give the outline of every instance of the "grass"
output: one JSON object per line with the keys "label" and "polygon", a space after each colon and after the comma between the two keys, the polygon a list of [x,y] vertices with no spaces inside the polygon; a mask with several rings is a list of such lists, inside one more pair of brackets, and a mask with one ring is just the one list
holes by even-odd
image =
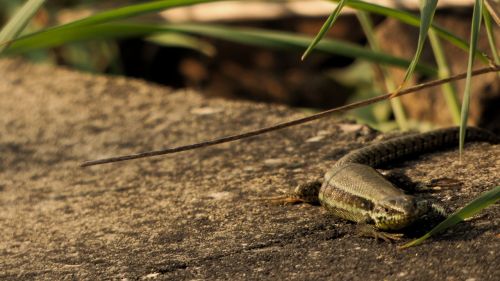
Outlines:
{"label": "grass", "polygon": [[16,38],[22,31],[40,7],[44,4],[45,0],[28,0],[25,4],[10,20],[2,29],[0,32],[0,43],[5,41],[5,44],[0,44],[0,54],[9,46],[6,42],[8,42]]}
{"label": "grass", "polygon": [[467,123],[469,114],[471,87],[472,80],[471,79],[472,66],[473,67],[475,56],[475,52],[477,45],[481,23],[482,15],[483,4],[483,0],[476,0],[474,5],[472,23],[470,35],[471,36],[470,41],[469,53],[467,69],[467,75],[466,79],[464,92],[462,100],[461,112],[460,129],[459,147],[460,159],[462,158],[466,132]]}
{"label": "grass", "polygon": [[447,218],[427,233],[421,237],[403,245],[399,248],[406,248],[418,245],[422,243],[427,239],[434,235],[444,231],[449,228],[463,221],[468,218],[470,218],[477,214],[482,210],[500,200],[500,186],[496,186],[482,194],[462,208],[458,210],[452,214]]}

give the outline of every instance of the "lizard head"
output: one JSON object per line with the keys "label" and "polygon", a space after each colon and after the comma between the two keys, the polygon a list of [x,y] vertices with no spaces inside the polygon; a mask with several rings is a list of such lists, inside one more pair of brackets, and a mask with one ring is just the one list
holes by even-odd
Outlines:
{"label": "lizard head", "polygon": [[376,204],[373,209],[372,218],[375,224],[379,229],[386,230],[397,230],[406,227],[422,214],[426,210],[422,210],[415,197],[408,195],[402,195],[404,196],[388,197]]}

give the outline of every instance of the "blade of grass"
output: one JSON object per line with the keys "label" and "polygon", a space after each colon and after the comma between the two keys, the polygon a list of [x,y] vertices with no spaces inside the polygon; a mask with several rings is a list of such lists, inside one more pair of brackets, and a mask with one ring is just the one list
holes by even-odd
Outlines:
{"label": "blade of grass", "polygon": [[[137,4],[107,11],[79,20],[63,25],[58,26],[23,36],[22,38],[26,38],[31,36],[35,36],[58,29],[69,29],[89,25],[104,23],[112,21],[121,20],[146,13],[155,12],[175,7],[211,2],[224,1],[226,0],[166,0],[164,1],[155,1],[141,4]],[[372,4],[357,0],[349,0],[346,5],[356,9],[359,9],[395,18],[401,21],[418,27],[420,22],[418,17],[407,12],[389,8],[378,5]],[[468,50],[468,44],[463,40],[454,35],[450,32],[435,25],[432,26],[440,36],[463,49]],[[476,51],[476,53],[483,61],[488,62],[487,55]],[[4,41],[0,41],[0,46],[9,43]]]}
{"label": "blade of grass", "polygon": [[[205,25],[186,24],[182,25],[169,25],[167,28],[173,31],[185,32],[217,38],[240,43],[275,48],[296,50],[301,49],[309,45],[311,38],[307,36],[299,35],[293,33],[247,28],[230,28],[222,26],[212,25]],[[369,50],[358,45],[338,40],[328,39],[324,39],[315,47],[318,51],[346,56],[347,57],[359,58],[381,63],[397,66],[409,65],[409,61],[404,59],[394,57],[385,53],[375,52]],[[418,67],[420,72],[435,75],[436,73],[434,68],[422,64]]]}
{"label": "blade of grass", "polygon": [[[358,0],[349,0],[345,5],[357,10],[362,10],[368,12],[387,16],[398,20],[404,23],[414,26],[420,26],[420,21],[419,17],[413,14],[403,10],[399,10],[370,3]],[[464,50],[469,51],[469,44],[464,40],[458,37],[449,31],[435,24],[432,24],[431,27],[437,34],[437,35],[453,44],[458,47]],[[484,53],[477,50],[475,53],[483,62],[488,63],[489,61],[488,56]],[[338,2],[338,0],[329,0],[331,1]]]}
{"label": "blade of grass", "polygon": [[[26,2],[14,16],[3,28],[0,32],[0,42],[4,42],[12,40],[16,38],[22,31],[40,7],[44,4],[45,0],[30,0]],[[9,45],[5,44],[0,46],[0,53],[2,53]]]}
{"label": "blade of grass", "polygon": [[100,25],[90,26],[67,29],[52,30],[32,36],[21,38],[19,40],[15,40],[9,48],[4,52],[7,54],[18,54],[40,49],[60,46],[64,44],[84,41],[89,40],[99,40],[136,37],[143,36],[148,36],[156,32],[162,31],[158,28],[151,28],[150,26],[129,24],[102,24]]}
{"label": "blade of grass", "polygon": [[437,0],[420,0],[420,14],[421,16],[417,46],[415,54],[408,69],[407,70],[402,83],[399,88],[403,88],[412,75],[421,55],[427,35],[429,29],[432,23],[437,4]]}
{"label": "blade of grass", "polygon": [[[434,55],[436,62],[438,66],[438,78],[444,78],[450,76],[450,72],[446,58],[440,42],[440,40],[433,30],[429,30],[428,34],[430,43],[433,50]],[[446,83],[441,86],[444,95],[448,110],[455,125],[458,125],[460,122],[460,109],[459,102],[454,84],[450,83]]]}
{"label": "blade of grass", "polygon": [[193,36],[188,35],[179,33],[172,33],[165,32],[163,33],[157,33],[145,38],[149,41],[163,46],[172,47],[181,47],[191,49],[199,52],[209,57],[213,57],[216,53],[216,48],[211,44],[207,42],[201,40]]}
{"label": "blade of grass", "polygon": [[[200,35],[245,44],[264,47],[299,51],[307,46],[312,38],[291,33],[247,28],[237,28],[224,26],[201,24],[190,24],[154,25],[127,23],[112,23],[86,26],[67,29],[55,30],[17,40],[6,50],[7,54],[21,53],[36,49],[53,47],[68,43],[94,39],[125,38],[123,37],[146,36],[163,32],[176,32]],[[372,51],[354,44],[330,39],[325,39],[317,45],[317,50],[327,53],[332,53],[396,66],[405,67],[409,66],[409,61],[386,54]],[[422,73],[433,76],[438,72],[433,68],[422,64],[417,66],[417,70]]]}
{"label": "blade of grass", "polygon": [[[498,9],[499,1],[497,0],[491,0],[493,3],[493,1],[497,2],[493,4],[489,2],[491,1],[490,0],[486,0],[484,3],[490,14],[490,15],[496,23],[496,24],[500,26],[500,17],[498,14]],[[497,5],[495,8],[494,5]]]}
{"label": "blade of grass", "polygon": [[470,45],[467,72],[461,110],[461,114],[459,142],[459,155],[460,159],[462,159],[466,130],[467,122],[469,111],[470,102],[471,82],[471,74],[475,56],[474,56],[476,49],[480,28],[482,16],[483,0],[476,0],[474,5],[473,12],[471,30]]}
{"label": "blade of grass", "polygon": [[340,0],[337,5],[337,6],[325,22],[311,43],[303,54],[301,58],[301,60],[303,60],[311,53],[314,48],[321,40],[326,34],[333,26],[334,23],[340,14],[341,11],[347,1],[348,0]]}
{"label": "blade of grass", "polygon": [[403,245],[398,248],[406,248],[420,244],[431,236],[443,231],[457,224],[467,218],[469,218],[475,215],[485,208],[497,202],[500,198],[500,186],[497,186],[492,189],[483,193],[478,197],[469,203],[461,209],[455,212],[427,233],[421,237]]}
{"label": "blade of grass", "polygon": [[[98,13],[88,17],[65,24],[53,27],[26,35],[20,38],[25,38],[63,29],[71,29],[80,27],[100,24],[125,19],[143,14],[157,12],[171,8],[204,3],[225,1],[227,0],[164,0],[162,1],[152,1],[145,3],[131,5],[118,8]],[[0,46],[8,43],[4,40],[0,40]]]}
{"label": "blade of grass", "polygon": [[[364,32],[368,42],[372,50],[379,52],[381,51],[379,44],[375,36],[372,23],[370,17],[368,13],[363,11],[357,11],[356,15]],[[390,99],[390,104],[399,128],[404,131],[409,129],[406,114],[399,98]],[[384,80],[385,84],[386,92],[392,92],[395,88],[395,84],[392,78],[388,69],[383,65],[374,65],[379,68]]]}
{"label": "blade of grass", "polygon": [[149,1],[149,2],[131,5],[118,8],[98,13],[91,16],[52,28],[52,29],[56,29],[74,27],[79,27],[103,23],[125,19],[143,14],[157,12],[167,9],[176,7],[187,6],[204,3],[226,1],[224,0],[164,0],[160,1]]}
{"label": "blade of grass", "polygon": [[[490,48],[495,64],[500,64],[500,59],[498,53],[498,51],[496,45],[495,34],[493,29],[492,18],[490,14],[490,9],[483,9],[483,17],[485,25],[488,40],[490,47]],[[485,2],[485,4],[487,3],[489,2]]]}

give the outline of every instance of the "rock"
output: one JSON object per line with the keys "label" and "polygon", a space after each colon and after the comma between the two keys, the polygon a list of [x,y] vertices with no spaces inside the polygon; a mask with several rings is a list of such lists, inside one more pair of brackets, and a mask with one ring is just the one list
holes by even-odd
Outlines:
{"label": "rock", "polygon": [[[275,205],[252,199],[282,195],[308,179],[320,177],[334,161],[350,150],[366,145],[367,136],[345,131],[346,125],[326,119],[241,141],[167,156],[86,168],[79,168],[81,161],[190,143],[236,133],[303,116],[301,112],[282,106],[204,98],[191,91],[176,91],[132,79],[91,75],[57,68],[4,59],[0,63],[1,128],[0,145],[0,280],[121,279],[125,280],[240,279],[260,280],[271,279],[358,280],[407,279],[434,280],[453,279],[474,278],[478,280],[493,280],[500,275],[498,227],[500,220],[498,205],[489,208],[482,217],[461,225],[453,231],[420,247],[397,252],[395,245],[358,237],[353,224],[331,217],[318,206]],[[462,165],[458,163],[456,150],[429,155],[398,165],[415,182],[427,182],[433,178],[453,178],[463,182],[462,186],[433,193],[431,197],[444,198],[451,195],[446,207],[461,207],[481,192],[498,184],[500,145],[477,144],[469,146]],[[261,168],[266,159],[279,159],[288,164]],[[192,114],[201,108],[221,109],[212,114]],[[327,131],[329,137],[310,142],[304,140]]]}

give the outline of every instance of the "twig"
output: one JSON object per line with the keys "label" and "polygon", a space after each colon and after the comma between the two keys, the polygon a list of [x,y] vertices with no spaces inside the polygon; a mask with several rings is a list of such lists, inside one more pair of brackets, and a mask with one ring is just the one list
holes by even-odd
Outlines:
{"label": "twig", "polygon": [[[95,165],[129,160],[175,153],[214,145],[238,140],[255,136],[312,121],[331,115],[334,113],[341,112],[368,105],[384,100],[408,94],[422,89],[436,86],[453,81],[462,79],[466,77],[466,72],[446,78],[432,81],[420,84],[401,90],[394,96],[394,92],[357,102],[324,111],[302,118],[250,131],[240,134],[223,137],[198,143],[163,149],[121,156],[88,161],[82,163],[80,167],[85,167]],[[500,65],[496,65],[475,70],[472,73],[473,76],[500,71]]]}

